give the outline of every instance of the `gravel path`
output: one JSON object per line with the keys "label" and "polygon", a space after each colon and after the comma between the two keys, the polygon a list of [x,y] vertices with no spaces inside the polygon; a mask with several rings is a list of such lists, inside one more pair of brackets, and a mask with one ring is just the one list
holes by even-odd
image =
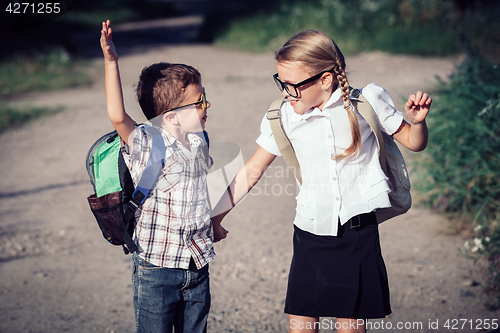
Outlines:
{"label": "gravel path", "polygon": [[[130,257],[123,254],[120,248],[108,245],[101,236],[85,199],[92,191],[83,165],[88,148],[100,135],[112,129],[106,115],[101,60],[97,58],[88,69],[97,76],[93,87],[24,96],[17,103],[40,106],[64,106],[67,111],[4,133],[0,138],[0,332],[132,332],[134,323],[131,286]],[[292,220],[294,215],[295,186],[293,178],[287,174],[283,161],[279,158],[267,171],[265,177],[245,200],[224,221],[230,232],[228,239],[216,245],[217,258],[210,266],[213,302],[209,323],[209,332],[286,332],[288,318],[282,312],[291,253]],[[471,286],[470,279],[480,280],[473,262],[457,255],[464,240],[446,235],[447,219],[417,206],[404,216],[384,223],[380,228],[382,247],[389,273],[393,313],[372,331],[389,332],[447,332],[445,320],[499,318],[500,313],[484,312],[480,287]],[[240,146],[245,161],[255,151],[260,122],[270,102],[279,95],[271,76],[276,71],[272,54],[255,55],[229,51],[206,45],[192,45],[122,50],[121,67],[127,109],[138,122],[144,119],[134,98],[133,86],[143,66],[159,61],[190,63],[201,71],[211,105],[207,127],[213,144],[227,142]],[[423,89],[432,89],[435,74],[444,77],[452,71],[456,58],[434,59],[370,53],[346,58],[351,84],[357,88],[373,81],[386,88],[395,99],[397,106],[402,107],[401,96]],[[397,323],[414,326],[406,330],[395,330]],[[333,332],[326,324],[321,332]],[[477,331],[469,326],[461,331]],[[438,329],[429,323],[439,323]]]}

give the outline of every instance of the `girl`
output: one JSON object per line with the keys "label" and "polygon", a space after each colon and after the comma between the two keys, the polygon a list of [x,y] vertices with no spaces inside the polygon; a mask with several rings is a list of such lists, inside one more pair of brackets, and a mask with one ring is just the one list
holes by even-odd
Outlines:
{"label": "girl", "polygon": [[[289,314],[289,332],[317,332],[319,328],[319,317],[336,317],[338,332],[365,332],[364,319],[383,318],[391,313],[387,275],[380,248],[377,220],[374,213],[376,209],[390,206],[387,179],[379,164],[376,140],[368,125],[351,103],[349,97],[349,85],[345,71],[344,57],[332,39],[321,32],[310,30],[295,35],[276,53],[277,71],[274,77],[278,87],[288,99],[281,107],[281,119],[284,130],[293,146],[302,171],[302,185],[297,201],[293,241],[294,251],[289,276],[285,312]],[[428,134],[425,119],[432,100],[422,91],[410,96],[404,107],[410,122],[406,122],[400,112],[395,110],[391,97],[385,90],[371,83],[361,91],[378,116],[383,129],[410,150],[421,151],[426,147]],[[256,183],[275,157],[280,155],[268,121],[264,116],[257,142],[260,146],[234,179],[223,198],[214,209],[214,221],[219,222]],[[226,232],[221,229],[215,233],[215,238],[225,238]]]}

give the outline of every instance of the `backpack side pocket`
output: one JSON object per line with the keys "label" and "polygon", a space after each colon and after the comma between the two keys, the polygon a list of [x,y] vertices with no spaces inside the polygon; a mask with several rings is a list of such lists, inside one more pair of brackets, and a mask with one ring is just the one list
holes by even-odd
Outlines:
{"label": "backpack side pocket", "polygon": [[93,194],[87,198],[92,212],[94,215],[105,239],[110,243],[114,245],[121,245],[125,244],[123,237],[125,231],[124,220],[124,216],[122,202],[122,195],[121,191],[118,191],[99,197]]}

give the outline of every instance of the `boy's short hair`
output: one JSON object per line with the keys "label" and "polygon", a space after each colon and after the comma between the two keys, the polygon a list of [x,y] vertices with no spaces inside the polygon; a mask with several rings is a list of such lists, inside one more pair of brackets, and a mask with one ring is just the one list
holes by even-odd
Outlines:
{"label": "boy's short hair", "polygon": [[191,85],[197,85],[201,83],[201,75],[198,70],[189,65],[179,64],[173,64],[161,62],[146,67],[142,70],[136,90],[138,101],[144,114],[148,120],[154,118],[166,110],[180,106],[185,97],[186,88]]}

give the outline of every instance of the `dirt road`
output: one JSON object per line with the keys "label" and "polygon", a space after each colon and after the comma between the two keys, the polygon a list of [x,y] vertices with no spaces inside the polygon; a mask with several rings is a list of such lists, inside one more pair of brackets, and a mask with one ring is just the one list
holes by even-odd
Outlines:
{"label": "dirt road", "polygon": [[[88,68],[96,77],[95,85],[86,88],[28,95],[18,102],[39,106],[64,106],[66,111],[5,133],[0,138],[0,332],[133,332],[134,315],[132,303],[130,257],[104,241],[85,200],[92,190],[85,169],[85,156],[90,145],[102,134],[112,129],[106,115],[101,60],[97,59]],[[217,258],[210,266],[213,302],[209,324],[209,332],[286,332],[287,322],[283,309],[288,268],[292,253],[291,242],[295,190],[293,177],[287,175],[283,162],[277,159],[266,173],[265,177],[241,205],[226,218],[225,225],[230,231],[228,239],[216,245]],[[480,287],[470,286],[469,280],[478,279],[473,262],[457,255],[463,239],[445,235],[447,220],[426,209],[415,207],[406,215],[384,223],[380,228],[383,251],[389,273],[393,314],[375,326],[373,332],[422,332],[475,331],[476,320],[500,318],[499,313],[484,312]],[[270,102],[279,95],[271,76],[276,72],[272,54],[254,55],[228,51],[205,45],[190,45],[121,50],[121,68],[127,109],[137,121],[144,121],[134,97],[133,86],[143,66],[160,61],[189,63],[201,71],[208,98],[211,104],[207,126],[212,142],[230,142],[240,147],[244,158],[248,159],[256,147],[260,122]],[[456,58],[420,58],[371,53],[346,58],[351,85],[358,87],[375,82],[386,88],[401,108],[401,97],[419,89],[430,90],[435,82],[434,75],[445,77],[452,71]],[[448,330],[443,324],[454,319],[470,320],[462,330]],[[332,332],[331,326],[326,320],[321,332]],[[398,322],[409,329],[396,329]]]}

